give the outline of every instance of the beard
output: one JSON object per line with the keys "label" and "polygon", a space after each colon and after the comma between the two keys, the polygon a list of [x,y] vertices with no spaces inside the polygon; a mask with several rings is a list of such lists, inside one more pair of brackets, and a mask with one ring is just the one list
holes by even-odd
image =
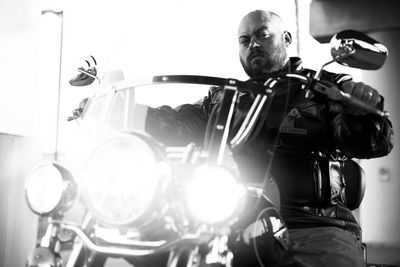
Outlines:
{"label": "beard", "polygon": [[[269,54],[263,51],[257,50],[253,50],[245,60],[240,57],[240,61],[247,75],[251,78],[253,78],[279,71],[284,67],[287,61],[288,57],[287,51],[283,43],[280,43],[273,52]],[[259,59],[254,57],[259,56]]]}

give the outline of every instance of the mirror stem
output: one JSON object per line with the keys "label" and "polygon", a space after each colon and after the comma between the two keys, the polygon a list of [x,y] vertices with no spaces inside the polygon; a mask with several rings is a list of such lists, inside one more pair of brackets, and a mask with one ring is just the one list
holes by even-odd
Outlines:
{"label": "mirror stem", "polygon": [[355,51],[354,49],[348,52],[343,53],[337,56],[332,60],[322,65],[322,66],[317,73],[316,73],[314,78],[317,80],[320,80],[322,74],[322,70],[327,66],[331,64],[349,56],[355,53]]}
{"label": "mirror stem", "polygon": [[322,70],[327,66],[337,61],[334,60],[332,60],[328,62],[322,65],[322,66],[316,73],[314,77],[316,80],[320,80],[322,74]]}

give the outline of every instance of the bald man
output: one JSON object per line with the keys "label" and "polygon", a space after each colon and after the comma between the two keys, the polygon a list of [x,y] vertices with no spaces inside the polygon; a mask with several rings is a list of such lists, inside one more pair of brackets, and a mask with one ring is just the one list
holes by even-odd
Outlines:
{"label": "bald man", "polygon": [[[333,177],[317,175],[329,173],[326,167],[330,158],[372,158],[387,155],[392,149],[393,131],[390,121],[386,118],[378,118],[360,110],[355,112],[344,107],[339,111],[330,109],[330,103],[315,103],[307,98],[299,83],[294,83],[278,86],[265,122],[256,136],[252,136],[243,147],[232,149],[234,159],[238,166],[242,182],[250,184],[263,184],[265,177],[273,176],[278,184],[281,195],[281,213],[288,227],[291,241],[287,249],[281,249],[278,241],[270,243],[271,235],[265,234],[266,243],[273,246],[262,247],[258,256],[254,253],[253,242],[243,242],[248,239],[238,237],[244,233],[249,232],[251,225],[236,225],[232,235],[238,240],[242,240],[242,244],[234,248],[234,266],[354,266],[364,266],[360,228],[344,198],[344,185],[340,175]],[[298,72],[311,75],[313,71],[303,68],[299,57],[289,57],[288,52],[292,39],[281,18],[276,13],[260,10],[255,10],[246,15],[240,23],[238,32],[239,58],[244,70],[251,79],[262,83],[272,74]],[[219,111],[223,89],[215,86],[210,89],[208,96],[194,104],[185,104],[174,109],[170,107],[149,108],[146,129],[152,135],[167,145],[185,145],[191,142],[202,144],[211,114]],[[355,83],[349,75],[322,72],[322,78],[338,84],[346,92],[350,93],[371,105],[383,108],[383,99],[376,90],[362,83]],[[234,117],[231,127],[232,138],[244,120],[254,100],[254,95],[250,93],[240,95],[234,113]],[[346,192],[359,189],[347,187]]]}

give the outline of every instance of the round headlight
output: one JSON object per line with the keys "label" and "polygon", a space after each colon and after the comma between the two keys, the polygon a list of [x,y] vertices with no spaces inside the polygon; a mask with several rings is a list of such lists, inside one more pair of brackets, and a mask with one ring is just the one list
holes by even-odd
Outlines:
{"label": "round headlight", "polygon": [[84,197],[92,213],[97,217],[104,222],[115,225],[123,225],[130,224],[142,218],[150,209],[160,189],[160,178],[169,174],[164,162],[160,161],[161,157],[156,150],[151,147],[149,141],[146,137],[133,134],[128,134],[109,139],[97,146],[89,158],[84,167],[82,179],[84,190]]}
{"label": "round headlight", "polygon": [[195,170],[194,174],[188,182],[186,188],[186,199],[189,210],[195,218],[207,223],[216,223],[224,221],[230,218],[234,214],[238,207],[245,191],[242,185],[238,183],[235,176],[227,169],[217,166],[202,165]]}
{"label": "round headlight", "polygon": [[71,206],[76,197],[77,191],[76,185],[73,180],[70,172],[58,164],[54,163],[46,163],[35,167],[28,177],[25,184],[25,194],[28,205],[33,212],[42,215],[47,215],[53,212],[59,212],[64,211]]}

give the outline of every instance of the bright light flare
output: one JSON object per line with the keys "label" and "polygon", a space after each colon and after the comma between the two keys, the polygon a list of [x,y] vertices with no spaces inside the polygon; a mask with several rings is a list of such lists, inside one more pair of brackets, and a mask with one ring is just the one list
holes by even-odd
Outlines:
{"label": "bright light flare", "polygon": [[111,139],[98,146],[87,162],[83,175],[84,188],[86,199],[96,215],[106,222],[113,224],[122,225],[131,223],[145,214],[151,205],[158,191],[160,174],[165,170],[161,170],[162,163],[160,163],[154,152],[146,142],[137,136],[130,135]]}
{"label": "bright light flare", "polygon": [[211,224],[223,221],[231,217],[235,212],[244,193],[244,189],[237,181],[233,174],[229,171],[221,167],[203,165],[198,168],[188,183],[186,189],[186,198],[189,210],[198,220]]}
{"label": "bright light flare", "polygon": [[25,193],[27,202],[32,211],[36,213],[41,215],[50,213],[57,207],[61,200],[63,195],[64,187],[63,177],[59,171],[54,165],[50,164],[44,164],[34,169],[28,177],[25,186]]}

